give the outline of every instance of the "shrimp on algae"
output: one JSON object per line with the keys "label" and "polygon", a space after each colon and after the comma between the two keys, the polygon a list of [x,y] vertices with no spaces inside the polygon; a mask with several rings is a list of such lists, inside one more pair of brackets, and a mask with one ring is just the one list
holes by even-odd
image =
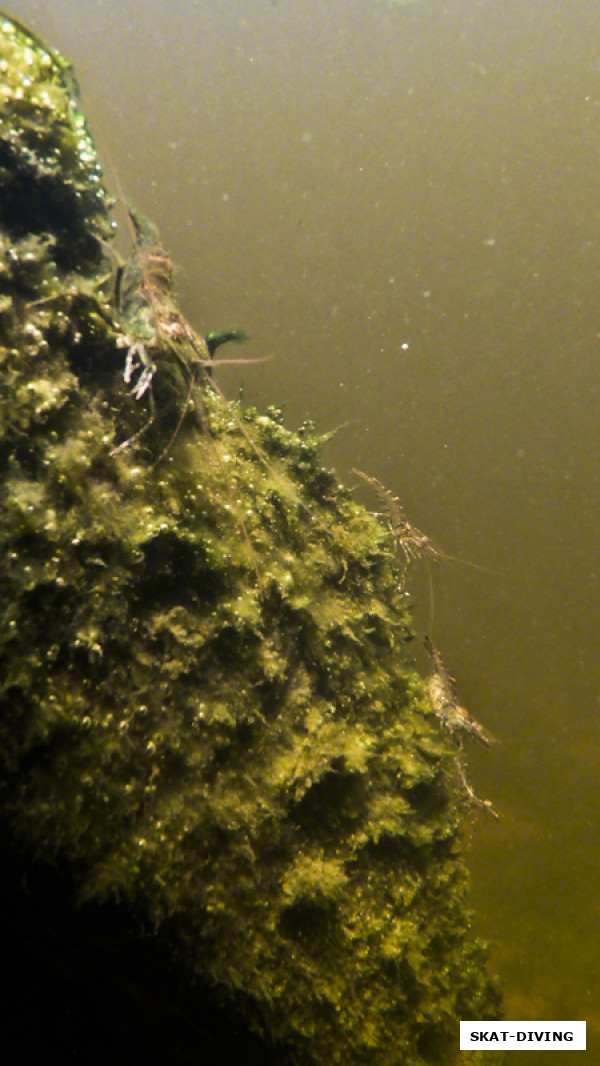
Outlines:
{"label": "shrimp on algae", "polygon": [[462,734],[467,733],[489,748],[498,741],[481,726],[459,702],[457,693],[455,680],[448,670],[438,650],[427,635],[424,639],[425,646],[431,658],[433,669],[428,681],[428,690],[431,706],[442,726],[457,742],[456,764],[460,783],[473,803],[490,814],[495,818],[499,817],[491,802],[478,797],[468,782],[464,763]]}
{"label": "shrimp on algae", "polygon": [[[243,329],[211,331],[204,338],[194,329],[177,306],[173,289],[173,264],[170,256],[160,244],[157,229],[151,221],[127,203],[127,214],[133,238],[133,250],[126,264],[120,263],[116,271],[115,298],[125,331],[117,343],[126,350],[123,376],[136,400],[148,394],[150,402],[150,418],[140,431],[114,448],[113,454],[117,454],[131,445],[150,428],[157,414],[152,384],[157,369],[169,365],[171,372],[185,384],[186,394],[182,409],[171,437],[155,461],[155,466],[167,455],[181,428],[196,386],[207,385],[225,399],[214,379],[214,354],[221,345],[228,342],[242,343],[250,339]],[[247,360],[225,359],[222,363],[247,364],[267,361],[268,356]],[[243,423],[238,423],[241,430],[249,436]],[[121,183],[114,177],[119,189]]]}

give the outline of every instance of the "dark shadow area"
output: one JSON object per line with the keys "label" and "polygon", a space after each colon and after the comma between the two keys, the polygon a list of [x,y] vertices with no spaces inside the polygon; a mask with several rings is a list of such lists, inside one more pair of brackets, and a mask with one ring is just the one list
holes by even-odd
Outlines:
{"label": "dark shadow area", "polygon": [[236,1005],[214,990],[192,983],[185,969],[173,961],[160,938],[143,932],[128,908],[112,904],[75,906],[72,880],[66,871],[24,858],[5,838],[1,846],[3,874],[0,885],[0,936],[5,991],[0,1000],[0,1026],[3,1066],[103,1066],[121,1063],[187,1066],[286,1066],[286,1055],[249,1031]]}

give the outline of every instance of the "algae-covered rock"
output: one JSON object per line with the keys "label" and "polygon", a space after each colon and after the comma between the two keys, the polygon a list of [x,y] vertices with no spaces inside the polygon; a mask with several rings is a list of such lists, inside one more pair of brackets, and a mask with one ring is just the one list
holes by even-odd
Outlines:
{"label": "algae-covered rock", "polygon": [[[6,18],[0,25],[0,388],[1,416],[0,818],[24,853],[68,867],[83,907],[106,901],[152,926],[154,939],[207,987],[299,1065],[413,1066],[458,1062],[458,1020],[497,1017],[500,999],[485,970],[485,953],[469,932],[461,832],[467,815],[448,741],[441,736],[409,657],[410,619],[389,536],[323,465],[321,442],[310,425],[290,433],[276,409],[260,414],[226,402],[209,378],[206,346],[177,310],[159,248],[131,258],[140,275],[136,294],[123,297],[122,271],[109,254],[109,203],[68,65],[22,27]],[[146,332],[134,332],[133,300],[146,309]]]}

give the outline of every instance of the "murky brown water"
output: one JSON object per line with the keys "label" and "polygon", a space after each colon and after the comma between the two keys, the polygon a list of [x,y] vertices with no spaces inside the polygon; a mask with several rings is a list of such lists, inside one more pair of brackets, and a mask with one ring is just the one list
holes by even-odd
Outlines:
{"label": "murky brown water", "polygon": [[[481,817],[473,833],[472,864],[478,929],[491,940],[505,990],[507,1017],[517,1019],[587,1019],[589,1060],[600,1054],[600,771],[598,595],[600,580],[600,5],[584,0],[423,0],[404,5],[377,0],[245,0],[121,1],[15,0],[10,11],[54,42],[75,63],[94,130],[110,151],[128,196],[156,219],[178,265],[187,315],[201,329],[242,324],[255,338],[247,355],[275,354],[273,361],[244,371],[245,395],[261,404],[285,400],[291,426],[309,414],[325,428],[348,422],[329,447],[331,460],[348,481],[352,465],[370,471],[401,495],[411,519],[448,552],[489,568],[489,573],[448,562],[434,565],[434,633],[469,709],[504,742],[499,751],[472,754],[472,778],[504,814],[499,824]],[[421,630],[431,626],[427,575],[416,572],[413,583]],[[548,1054],[517,1052],[510,1065],[548,1063]],[[237,392],[239,374],[231,370],[220,379],[231,396]]]}

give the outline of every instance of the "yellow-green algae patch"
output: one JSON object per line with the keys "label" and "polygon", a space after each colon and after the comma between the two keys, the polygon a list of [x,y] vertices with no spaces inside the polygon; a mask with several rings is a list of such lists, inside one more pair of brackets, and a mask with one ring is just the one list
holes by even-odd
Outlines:
{"label": "yellow-green algae patch", "polygon": [[225,402],[200,373],[190,409],[167,454],[159,460],[186,401],[185,381],[158,363],[154,385],[158,417],[146,433],[119,449],[149,418],[145,401],[132,398],[122,377],[127,337],[115,305],[114,269],[106,249],[112,230],[100,171],[67,65],[20,26],[4,18],[0,25],[0,462],[1,466],[0,743],[2,821],[28,854],[68,864],[81,901],[110,901],[152,924],[154,938],[239,1012],[292,1060],[306,1066],[409,1066],[489,1059],[458,1054],[458,1020],[498,1017],[499,997],[486,971],[484,949],[470,936],[461,832],[467,812],[455,786],[453,755],[437,727],[409,658],[410,616],[386,533],[323,464],[321,443],[310,424],[290,433],[276,408],[262,414]]}

